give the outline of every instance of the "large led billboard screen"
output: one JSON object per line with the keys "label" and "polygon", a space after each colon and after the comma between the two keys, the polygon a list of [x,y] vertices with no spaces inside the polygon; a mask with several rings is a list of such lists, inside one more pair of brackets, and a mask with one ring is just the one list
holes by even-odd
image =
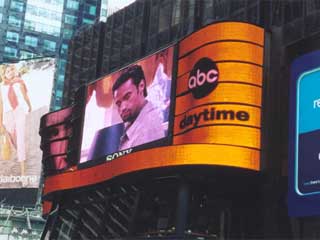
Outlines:
{"label": "large led billboard screen", "polygon": [[93,83],[88,86],[86,102],[80,163],[101,159],[112,160],[117,157],[133,152],[136,147],[142,146],[157,141],[159,146],[161,142],[166,142],[169,130],[170,104],[172,77],[173,48],[170,47],[148,57],[115,73],[109,75]]}
{"label": "large led billboard screen", "polygon": [[209,25],[189,35],[174,45],[102,78],[87,86],[87,91],[82,138],[81,155],[78,165],[71,169],[46,179],[44,194],[57,191],[95,184],[118,176],[142,170],[184,166],[219,166],[256,171],[260,171],[261,139],[261,122],[265,34],[263,28],[251,24],[236,22],[222,22]]}
{"label": "large led billboard screen", "polygon": [[289,197],[288,201],[289,211],[289,215],[294,216],[300,216],[315,215],[320,213],[318,206],[320,199],[320,127],[319,119],[320,117],[320,94],[319,90],[320,84],[320,50],[315,50],[299,56],[295,58],[291,66],[290,109],[290,113],[289,162],[290,169],[289,174]]}
{"label": "large led billboard screen", "polygon": [[260,170],[261,128],[261,115],[263,76],[264,36],[263,28],[243,23],[226,22],[210,25],[194,33],[179,43],[179,52],[177,78],[173,144],[178,146],[182,144],[194,144],[195,149],[200,146],[206,148],[203,163],[238,167],[256,170]]}
{"label": "large led billboard screen", "polygon": [[40,119],[42,115],[48,112],[50,103],[55,64],[53,58],[43,58],[41,59],[23,61],[13,64],[6,64],[0,65],[0,156],[0,188],[37,188],[39,184],[42,153],[40,149],[40,140],[39,131]]}

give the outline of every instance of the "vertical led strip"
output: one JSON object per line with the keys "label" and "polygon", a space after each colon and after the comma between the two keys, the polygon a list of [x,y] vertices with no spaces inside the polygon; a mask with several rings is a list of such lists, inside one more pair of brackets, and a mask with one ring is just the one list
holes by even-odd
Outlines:
{"label": "vertical led strip", "polygon": [[[176,93],[176,101],[173,145],[188,144],[208,144],[208,148],[220,145],[222,149],[205,161],[212,164],[221,164],[222,156],[234,151],[235,147],[245,150],[247,157],[252,160],[250,164],[239,156],[237,165],[246,168],[259,170],[260,166],[261,109],[263,68],[264,36],[264,30],[256,26],[244,23],[228,22],[211,25],[193,34],[180,42],[179,47],[178,71]],[[218,85],[209,93],[200,93],[210,87],[210,81]],[[208,67],[200,61],[212,62],[213,72],[209,72]],[[204,96],[197,97],[196,93]],[[216,72],[216,79],[213,77]]]}

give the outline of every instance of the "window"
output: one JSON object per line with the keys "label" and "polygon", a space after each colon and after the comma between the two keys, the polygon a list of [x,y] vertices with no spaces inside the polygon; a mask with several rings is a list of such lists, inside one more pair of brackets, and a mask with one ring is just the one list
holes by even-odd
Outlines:
{"label": "window", "polygon": [[95,17],[96,13],[96,6],[90,5],[91,4],[86,4],[85,7],[85,12],[91,15],[94,15]]}
{"label": "window", "polygon": [[65,17],[64,22],[65,20],[65,23],[74,25],[75,24],[77,23],[77,17],[75,16],[70,15],[66,14]]}
{"label": "window", "polygon": [[62,83],[63,86],[64,78],[64,74],[59,74],[58,77],[58,83]]}
{"label": "window", "polygon": [[26,9],[27,18],[30,20],[35,17],[44,17],[48,19],[46,20],[55,21],[61,21],[61,13],[59,13],[55,11],[39,7],[38,7],[31,5],[27,5],[27,11]]}
{"label": "window", "polygon": [[3,14],[1,13],[0,13],[0,24],[2,21]]}
{"label": "window", "polygon": [[8,57],[17,57],[17,49],[11,47],[7,47],[7,45],[4,49],[4,55]]}
{"label": "window", "polygon": [[56,93],[56,97],[62,98],[62,94],[63,95],[61,90],[57,90]]}
{"label": "window", "polygon": [[51,51],[55,51],[56,47],[56,42],[48,40],[44,40],[43,44],[44,48],[45,49]]}
{"label": "window", "polygon": [[68,49],[68,45],[66,44],[62,44],[60,52],[62,55],[65,54],[67,54]]}
{"label": "window", "polygon": [[4,1],[6,0],[0,0],[0,7],[3,7],[4,5]]}
{"label": "window", "polygon": [[72,30],[68,29],[64,29],[63,34],[63,38],[66,39],[71,39],[73,32]]}
{"label": "window", "polygon": [[61,58],[58,64],[58,67],[59,71],[64,72],[65,70],[66,64],[66,60],[62,59]]}
{"label": "window", "polygon": [[11,1],[10,9],[15,10],[19,12],[23,12],[23,8],[24,6],[23,2],[13,1]]}
{"label": "window", "polygon": [[16,27],[20,27],[21,25],[21,20],[14,16],[9,16],[8,20],[8,24]]}
{"label": "window", "polygon": [[24,28],[29,30],[46,33],[51,35],[58,36],[60,35],[60,27],[52,26],[38,22],[34,22],[27,20],[25,20],[24,24]]}
{"label": "window", "polygon": [[36,47],[37,47],[38,43],[38,38],[33,36],[25,36],[25,44],[29,46]]}
{"label": "window", "polygon": [[25,20],[24,24],[24,28],[27,29],[31,30],[35,30],[35,25],[32,21],[26,20]]}
{"label": "window", "polygon": [[75,10],[78,10],[79,8],[79,2],[75,0],[68,0],[67,3],[67,8]]}
{"label": "window", "polygon": [[19,39],[19,34],[15,32],[11,32],[9,30],[6,34],[6,37],[7,41],[18,43]]}
{"label": "window", "polygon": [[83,19],[83,24],[92,24],[94,21],[90,19],[84,18]]}
{"label": "window", "polygon": [[20,59],[28,59],[36,57],[37,55],[31,52],[21,50],[20,53]]}

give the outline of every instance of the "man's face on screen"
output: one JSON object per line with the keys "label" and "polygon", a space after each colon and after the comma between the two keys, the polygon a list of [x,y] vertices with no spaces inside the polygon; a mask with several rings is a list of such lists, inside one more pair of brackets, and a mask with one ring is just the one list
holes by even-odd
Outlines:
{"label": "man's face on screen", "polygon": [[114,100],[117,107],[119,113],[121,117],[124,122],[133,122],[136,118],[140,112],[144,104],[145,100],[143,93],[144,88],[145,86],[144,81],[141,81],[137,87],[134,83],[133,83],[131,78],[125,82],[117,89],[114,92]]}

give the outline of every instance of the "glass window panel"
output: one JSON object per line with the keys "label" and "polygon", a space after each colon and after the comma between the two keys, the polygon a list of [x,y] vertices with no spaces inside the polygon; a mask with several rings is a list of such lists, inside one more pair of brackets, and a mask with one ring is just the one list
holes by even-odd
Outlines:
{"label": "glass window panel", "polygon": [[21,2],[15,1],[11,1],[10,9],[20,12],[23,12],[23,8],[24,4]]}
{"label": "glass window panel", "polygon": [[90,5],[91,4],[86,4],[85,7],[85,12],[91,15],[94,15],[95,17],[96,13],[96,6]]}
{"label": "glass window panel", "polygon": [[63,38],[66,39],[71,39],[73,32],[72,30],[68,29],[64,29],[63,34]]}
{"label": "glass window panel", "polygon": [[84,18],[83,19],[83,23],[86,24],[93,24],[94,21],[90,19]]}
{"label": "glass window panel", "polygon": [[68,0],[67,3],[67,8],[75,10],[78,10],[79,8],[79,2],[75,0]]}
{"label": "glass window panel", "polygon": [[55,51],[56,47],[56,42],[48,40],[44,40],[44,49],[51,51]]}
{"label": "glass window panel", "polygon": [[8,24],[13,26],[20,27],[21,25],[21,20],[14,16],[9,16],[8,20]]}
{"label": "glass window panel", "polygon": [[68,50],[68,45],[66,44],[62,44],[60,53],[63,54],[67,54]]}
{"label": "glass window panel", "polygon": [[60,98],[62,98],[63,93],[61,92],[63,91],[57,90],[56,92],[56,96]]}
{"label": "glass window panel", "polygon": [[43,32],[49,34],[49,35],[58,36],[60,35],[60,27],[52,26],[45,24],[46,23],[34,22],[26,20],[24,24],[24,28],[26,29],[35,31],[39,32]]}
{"label": "glass window panel", "polygon": [[63,83],[64,81],[64,74],[59,74],[58,77],[58,83]]}
{"label": "glass window panel", "polygon": [[9,30],[6,34],[6,37],[7,41],[14,42],[18,43],[19,41],[19,34],[15,32],[10,32]]}
{"label": "glass window panel", "polygon": [[33,36],[27,36],[29,35],[25,36],[25,44],[29,46],[36,47],[37,47],[38,43],[38,38]]}
{"label": "glass window panel", "polygon": [[75,16],[66,14],[65,17],[65,21],[64,19],[65,23],[74,25],[75,24],[77,23],[77,17]]}
{"label": "glass window panel", "polygon": [[20,53],[20,59],[27,59],[36,57],[37,55],[31,52],[21,50]]}
{"label": "glass window panel", "polygon": [[17,49],[11,47],[7,47],[7,45],[4,49],[4,55],[8,57],[16,57],[17,55]]}

